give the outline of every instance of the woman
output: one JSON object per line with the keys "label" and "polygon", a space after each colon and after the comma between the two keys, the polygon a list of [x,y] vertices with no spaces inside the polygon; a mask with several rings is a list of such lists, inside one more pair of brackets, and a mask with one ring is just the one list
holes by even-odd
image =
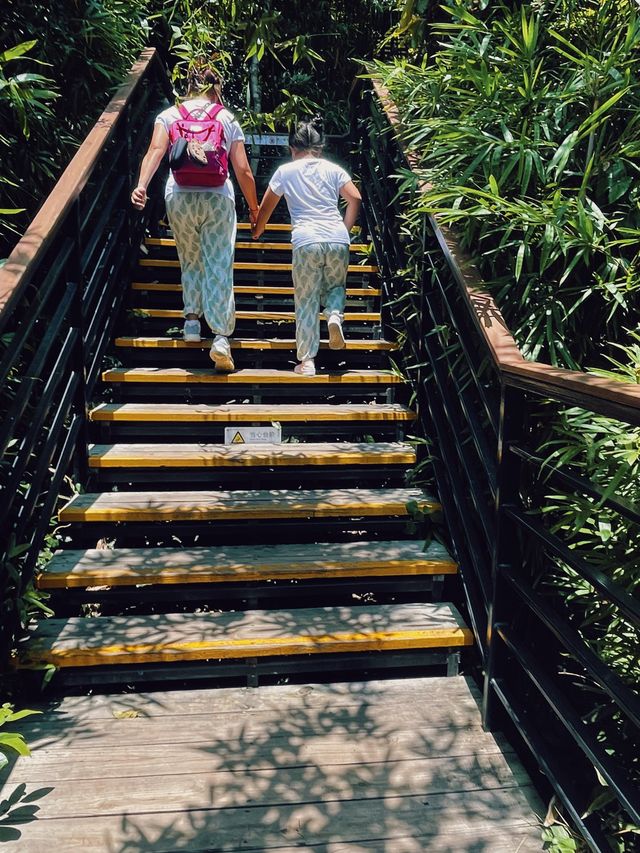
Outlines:
{"label": "woman", "polygon": [[[297,364],[293,371],[303,376],[315,376],[315,360],[320,342],[319,323],[320,306],[324,305],[331,349],[343,349],[345,344],[342,326],[345,301],[345,288],[349,259],[350,231],[358,216],[361,200],[360,194],[345,169],[321,157],[324,143],[322,130],[316,121],[299,123],[288,139],[293,161],[276,169],[262,200],[253,234],[254,239],[259,238],[280,199],[284,194],[291,217],[293,250],[292,263],[296,325]],[[347,202],[343,218],[338,208],[339,196]]]}
{"label": "woman", "polygon": [[[167,217],[175,238],[181,267],[185,319],[183,335],[185,341],[201,341],[200,316],[203,314],[214,335],[210,356],[219,371],[232,371],[234,367],[229,340],[235,326],[235,306],[233,292],[233,262],[236,233],[235,190],[229,178],[219,187],[179,187],[170,171],[165,190]],[[225,130],[223,144],[249,208],[251,224],[255,224],[258,209],[255,182],[245,151],[243,130],[228,110],[223,109],[215,116]],[[142,161],[137,185],[130,196],[136,209],[143,209],[147,200],[147,188],[169,147],[171,125],[182,117],[175,106],[161,112],[157,117],[150,145]],[[221,78],[208,68],[196,78],[195,83],[201,93],[186,100],[183,105],[193,119],[202,119],[212,104],[221,104]]]}

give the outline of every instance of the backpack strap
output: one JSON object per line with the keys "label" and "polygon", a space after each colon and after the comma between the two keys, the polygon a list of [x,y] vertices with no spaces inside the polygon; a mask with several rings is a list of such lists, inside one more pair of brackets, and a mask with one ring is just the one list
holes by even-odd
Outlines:
{"label": "backpack strap", "polygon": [[190,118],[191,117],[191,113],[186,108],[183,103],[177,104],[177,108],[182,118],[186,120]]}
{"label": "backpack strap", "polygon": [[224,105],[220,103],[215,103],[205,109],[205,113],[210,119],[215,119],[218,114],[224,109]]}

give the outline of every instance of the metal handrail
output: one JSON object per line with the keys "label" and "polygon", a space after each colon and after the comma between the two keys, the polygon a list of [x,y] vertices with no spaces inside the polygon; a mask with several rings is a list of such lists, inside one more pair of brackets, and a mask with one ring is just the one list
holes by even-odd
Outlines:
{"label": "metal handrail", "polygon": [[[400,174],[417,166],[416,158],[402,146],[399,114],[386,89],[374,80],[373,91],[361,90],[360,110],[362,185],[392,325],[405,327],[404,357],[418,412],[417,427],[430,443],[433,470],[481,659],[484,723],[489,729],[511,724],[543,772],[539,782],[551,786],[593,851],[610,850],[602,815],[589,809],[598,774],[607,781],[615,803],[633,821],[640,822],[640,798],[629,768],[608,753],[595,724],[587,722],[596,700],[566,676],[566,669],[598,688],[623,725],[639,735],[640,701],[630,685],[589,644],[561,597],[544,584],[547,573],[561,563],[586,582],[600,601],[631,625],[640,625],[640,606],[636,597],[586,553],[543,523],[547,491],[539,485],[552,486],[564,496],[583,496],[634,524],[640,523],[640,508],[569,466],[545,462],[537,433],[549,403],[578,407],[629,424],[640,425],[640,387],[524,359],[492,296],[488,294],[476,270],[460,250],[453,231],[441,225],[436,217],[425,215],[417,269],[407,283],[408,258],[396,224],[405,209],[397,188]],[[417,193],[428,187],[417,180]]]}
{"label": "metal handrail", "polygon": [[0,487],[3,496],[0,511],[0,665],[6,661],[20,631],[24,609],[32,599],[30,585],[66,478],[71,475],[78,486],[86,485],[88,458],[87,409],[126,289],[124,285],[137,258],[140,241],[157,211],[157,193],[143,213],[134,212],[129,197],[143,143],[148,139],[154,116],[171,94],[170,82],[155,50],[143,52],[65,170],[0,273],[0,404],[4,412],[0,424]]}

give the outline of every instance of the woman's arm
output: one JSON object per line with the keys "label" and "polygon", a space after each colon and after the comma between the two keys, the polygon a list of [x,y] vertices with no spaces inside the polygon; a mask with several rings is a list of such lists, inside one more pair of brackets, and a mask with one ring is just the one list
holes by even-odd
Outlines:
{"label": "woman's arm", "polygon": [[158,168],[167,150],[169,143],[169,137],[165,128],[161,123],[157,123],[154,127],[152,138],[147,151],[142,161],[137,184],[131,195],[132,204],[139,210],[143,209],[147,201],[147,189],[150,182]]}
{"label": "woman's arm", "polygon": [[351,180],[340,188],[340,195],[346,202],[346,208],[344,216],[344,223],[349,233],[356,222],[358,217],[361,204],[361,194]]}
{"label": "woman's arm", "polygon": [[249,207],[249,213],[252,229],[255,225],[258,213],[258,205],[255,181],[250,165],[248,161],[244,144],[241,140],[237,140],[232,143],[229,155],[237,181]]}
{"label": "woman's arm", "polygon": [[258,239],[262,234],[271,216],[282,196],[276,194],[271,189],[267,188],[262,200],[259,210],[256,223],[252,233],[253,239]]}

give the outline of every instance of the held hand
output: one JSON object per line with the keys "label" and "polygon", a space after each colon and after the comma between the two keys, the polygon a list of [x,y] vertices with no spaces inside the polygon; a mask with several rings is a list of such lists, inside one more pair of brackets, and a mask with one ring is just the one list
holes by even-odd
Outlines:
{"label": "held hand", "polygon": [[147,200],[147,192],[145,188],[141,186],[137,186],[131,194],[131,201],[133,205],[136,209],[141,210],[145,207]]}
{"label": "held hand", "polygon": [[259,208],[254,208],[249,210],[249,216],[251,228],[252,236],[253,240],[257,240],[260,235],[256,231],[259,211]]}

